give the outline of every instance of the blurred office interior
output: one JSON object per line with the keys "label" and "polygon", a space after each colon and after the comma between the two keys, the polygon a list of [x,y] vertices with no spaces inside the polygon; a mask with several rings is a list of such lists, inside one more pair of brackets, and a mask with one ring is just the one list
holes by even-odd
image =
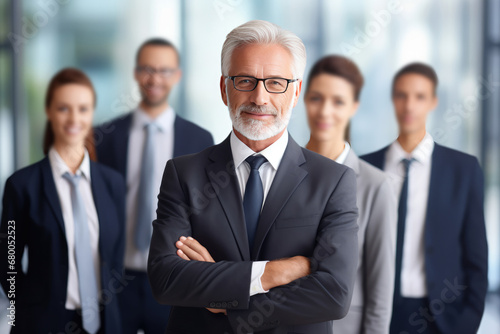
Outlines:
{"label": "blurred office interior", "polygon": [[[3,195],[5,179],[16,170],[43,158],[42,140],[45,123],[44,98],[49,79],[60,69],[70,66],[84,70],[94,83],[97,93],[96,124],[118,116],[134,108],[140,99],[133,77],[134,59],[137,48],[147,38],[158,36],[171,40],[180,50],[183,79],[171,96],[171,104],[179,114],[211,131],[218,143],[230,133],[231,125],[227,109],[221,101],[219,89],[221,47],[227,33],[241,23],[254,19],[268,20],[296,33],[304,41],[308,53],[307,72],[316,59],[324,55],[333,53],[348,55],[359,65],[365,77],[360,108],[352,123],[351,138],[353,148],[359,154],[371,152],[388,144],[396,138],[397,132],[390,96],[390,87],[393,74],[402,66],[412,61],[421,61],[431,64],[437,71],[440,81],[438,90],[439,104],[428,122],[428,130],[438,143],[475,155],[481,163],[485,178],[485,208],[489,247],[489,295],[480,333],[500,333],[500,43],[500,0],[366,0],[350,1],[308,0],[147,0],[0,0],[0,191]],[[302,146],[308,141],[308,130],[302,98],[294,111],[289,128],[291,134]],[[6,331],[6,298],[0,296],[0,333]]]}

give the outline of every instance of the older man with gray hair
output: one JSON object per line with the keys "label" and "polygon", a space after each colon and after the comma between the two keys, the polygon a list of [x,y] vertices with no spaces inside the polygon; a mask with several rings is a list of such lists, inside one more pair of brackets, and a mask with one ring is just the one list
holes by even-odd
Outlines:
{"label": "older man with gray hair", "polygon": [[296,35],[271,23],[263,21],[250,21],[236,28],[228,34],[222,50],[222,74],[220,82],[222,100],[228,106],[233,128],[226,140],[197,154],[176,158],[167,162],[158,199],[157,219],[153,223],[153,232],[148,263],[148,275],[156,299],[161,303],[173,305],[166,333],[309,333],[320,334],[332,333],[332,320],[344,317],[349,309],[358,258],[357,233],[356,180],[352,170],[300,147],[287,132],[288,121],[299,97],[306,60],[305,46]]}

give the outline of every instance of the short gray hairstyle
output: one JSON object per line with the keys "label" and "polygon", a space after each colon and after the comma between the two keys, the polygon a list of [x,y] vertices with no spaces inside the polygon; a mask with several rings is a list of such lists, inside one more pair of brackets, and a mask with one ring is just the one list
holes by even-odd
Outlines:
{"label": "short gray hairstyle", "polygon": [[275,44],[280,45],[286,49],[291,55],[293,59],[292,71],[294,78],[302,78],[303,76],[306,64],[306,49],[301,39],[293,33],[282,28],[272,23],[261,20],[252,20],[241,25],[232,30],[227,36],[222,48],[221,57],[221,65],[222,75],[229,76],[230,61],[234,50],[239,47],[250,44]]}

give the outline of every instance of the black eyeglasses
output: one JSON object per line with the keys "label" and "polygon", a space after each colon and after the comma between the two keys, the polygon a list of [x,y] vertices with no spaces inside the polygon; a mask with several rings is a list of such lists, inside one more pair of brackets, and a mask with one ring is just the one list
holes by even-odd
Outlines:
{"label": "black eyeglasses", "polygon": [[289,83],[298,81],[299,79],[272,78],[261,79],[249,76],[225,76],[233,81],[233,85],[236,90],[247,92],[253,91],[257,86],[259,81],[263,81],[265,88],[267,92],[277,94],[286,92],[288,87]]}
{"label": "black eyeglasses", "polygon": [[169,78],[175,73],[179,70],[178,69],[172,68],[162,68],[156,69],[152,67],[148,66],[137,66],[136,69],[139,75],[144,76],[150,76],[155,74],[159,74],[162,78]]}

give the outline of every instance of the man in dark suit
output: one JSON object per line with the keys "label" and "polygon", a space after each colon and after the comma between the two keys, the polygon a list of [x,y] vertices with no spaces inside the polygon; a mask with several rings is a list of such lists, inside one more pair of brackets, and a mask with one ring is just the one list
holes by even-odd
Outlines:
{"label": "man in dark suit", "polygon": [[234,29],[227,37],[222,50],[222,73],[220,85],[223,102],[228,106],[234,129],[226,140],[197,154],[173,159],[167,163],[161,186],[148,263],[148,274],[155,298],[161,303],[173,305],[166,333],[332,333],[332,320],[342,318],[349,309],[358,258],[357,235],[356,180],[352,170],[297,145],[285,129],[299,96],[306,59],[304,44],[296,35],[266,21],[250,21]]}
{"label": "man in dark suit", "polygon": [[361,157],[400,181],[395,191],[400,194],[396,259],[396,272],[391,333],[476,333],[482,317],[487,289],[487,246],[483,208],[483,178],[481,169],[475,157],[438,145],[426,131],[426,120],[428,115],[437,105],[436,89],[438,80],[435,72],[429,65],[414,62],[402,68],[393,78],[392,97],[399,129],[399,137],[395,142],[379,151]]}
{"label": "man in dark suit", "polygon": [[136,59],[135,78],[139,86],[142,99],[137,109],[96,129],[95,137],[98,160],[120,172],[125,178],[127,185],[127,225],[125,263],[125,274],[133,279],[119,296],[122,315],[124,333],[135,333],[142,328],[146,334],[163,333],[170,310],[169,306],[158,304],[153,298],[146,273],[148,249],[152,231],[151,223],[154,218],[156,197],[166,162],[173,157],[194,153],[214,144],[209,132],[175,114],[168,102],[168,97],[171,90],[181,79],[178,50],[168,41],[156,38],[144,42],[138,50]]}

